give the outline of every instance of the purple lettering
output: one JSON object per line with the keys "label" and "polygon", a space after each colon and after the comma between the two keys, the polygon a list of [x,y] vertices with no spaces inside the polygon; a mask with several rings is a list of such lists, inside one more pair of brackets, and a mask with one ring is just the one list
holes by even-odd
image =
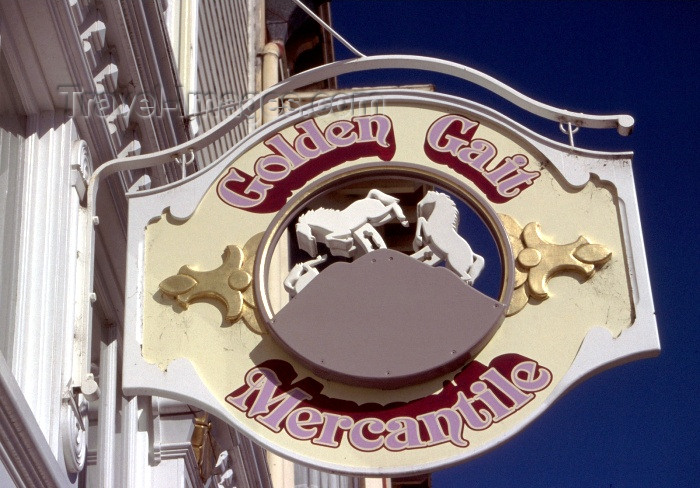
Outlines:
{"label": "purple lettering", "polygon": [[493,418],[490,412],[484,409],[477,411],[471,402],[474,400],[469,400],[463,392],[459,390],[458,395],[458,399],[453,408],[461,414],[470,429],[475,430],[483,430],[491,426],[493,422]]}
{"label": "purple lettering", "polygon": [[287,158],[293,168],[300,166],[309,160],[308,159],[301,157],[281,134],[278,134],[267,140],[264,144],[272,149],[277,151],[283,157]]}
{"label": "purple lettering", "polygon": [[323,416],[317,409],[306,407],[297,409],[290,414],[285,423],[286,429],[292,437],[302,440],[308,440],[316,437],[319,429],[318,426],[323,423]]}
{"label": "purple lettering", "polygon": [[[249,208],[254,207],[264,201],[267,191],[273,186],[263,183],[258,176],[254,178],[244,173],[242,175],[234,168],[230,168],[227,174],[219,183],[217,187],[217,192],[220,198],[229,204],[236,207],[243,208]],[[247,184],[241,194],[236,189],[240,183]]]}
{"label": "purple lettering", "polygon": [[496,154],[496,150],[494,146],[487,141],[476,139],[471,142],[469,146],[463,147],[457,154],[458,159],[467,164],[480,171],[485,171],[485,165],[494,158]]}
{"label": "purple lettering", "polygon": [[273,409],[268,415],[257,418],[256,420],[270,429],[275,432],[281,431],[281,424],[290,413],[303,401],[312,398],[307,393],[302,390],[296,388],[285,394],[281,394],[269,400],[266,405],[274,404],[281,400],[278,406]]}
{"label": "purple lettering", "polygon": [[522,189],[530,185],[540,176],[540,172],[529,172],[521,169],[518,173],[499,182],[497,190],[503,196],[512,198],[520,193]]}
{"label": "purple lettering", "polygon": [[294,146],[299,155],[309,159],[315,158],[332,150],[333,148],[326,140],[314,120],[308,120],[301,123],[294,125],[300,135],[294,141]]}
{"label": "purple lettering", "polygon": [[359,405],[350,400],[329,397],[321,393],[324,386],[312,378],[295,379],[298,375],[291,365],[281,360],[268,360],[246,374],[244,384],[226,397],[226,402],[271,431],[278,433],[283,430],[292,438],[335,449],[345,441],[358,451],[371,452],[383,449],[394,452],[431,447],[448,443],[458,447],[468,447],[470,442],[465,437],[467,430],[480,431],[515,413],[534,399],[537,392],[547,387],[553,378],[551,372],[534,361],[515,354],[509,354],[494,358],[489,367],[474,360],[455,376],[453,382],[446,382],[439,393],[403,403],[397,402],[383,406],[376,404]]}
{"label": "purple lettering", "polygon": [[494,368],[490,368],[487,372],[480,376],[481,379],[488,381],[496,387],[514,403],[513,407],[516,411],[521,408],[536,396],[530,393],[526,394],[517,388]]}
{"label": "purple lettering", "polygon": [[[355,423],[349,432],[348,437],[350,443],[359,450],[367,452],[379,449],[383,443],[383,436],[381,436],[385,429],[385,425],[381,420],[374,418],[365,418]],[[378,436],[372,439],[365,436],[365,426],[368,433]]]}
{"label": "purple lettering", "polygon": [[471,384],[470,391],[476,395],[471,401],[481,400],[494,414],[493,421],[496,422],[509,415],[514,411],[502,403],[488,387],[485,382],[480,381]]}
{"label": "purple lettering", "polygon": [[[247,416],[252,418],[264,414],[269,414],[257,420],[275,432],[281,431],[280,425],[286,416],[303,401],[312,398],[305,391],[296,388],[287,393],[282,393],[276,396],[277,387],[282,384],[274,372],[266,368],[252,369],[246,376],[246,383],[249,388],[238,396],[227,398],[227,402],[242,411],[246,411],[246,403],[255,396],[253,405],[247,410]],[[270,406],[279,404],[275,409],[270,412]]]}
{"label": "purple lettering", "polygon": [[[446,115],[434,122],[429,129],[427,134],[426,141],[432,148],[439,152],[445,152],[457,157],[459,149],[463,146],[468,144],[477,128],[479,124],[463,117],[456,115]],[[463,137],[455,137],[454,133]]]}
{"label": "purple lettering", "polygon": [[542,367],[538,367],[537,363],[533,361],[524,361],[517,365],[512,371],[511,376],[511,380],[516,386],[522,390],[530,392],[534,392],[542,390],[548,386],[552,380],[552,376],[549,370]]}
{"label": "purple lettering", "polygon": [[258,213],[269,213],[281,209],[294,190],[300,188],[308,181],[338,165],[365,157],[371,157],[386,161],[393,159],[396,148],[391,118],[383,115],[354,117],[351,121],[339,120],[329,124],[323,132],[312,118],[294,126],[298,133],[292,144],[281,134],[276,134],[263,142],[273,152],[258,158],[254,166],[255,172],[252,176],[231,167],[217,185],[217,193],[222,201],[231,206]]}
{"label": "purple lettering", "polygon": [[489,141],[473,138],[480,124],[459,115],[452,114],[440,117],[429,127],[424,144],[425,154],[434,162],[445,165],[469,179],[494,203],[503,203],[518,195],[521,191],[531,185],[541,174],[536,171],[528,171],[523,168],[528,164],[528,159],[520,154],[505,158],[492,171],[486,168],[497,155],[496,147]]}
{"label": "purple lettering", "polygon": [[391,451],[401,451],[407,449],[412,449],[424,447],[425,443],[421,441],[419,424],[416,419],[409,417],[398,417],[390,420],[385,424],[388,432],[385,441],[385,447]]}
{"label": "purple lettering", "polygon": [[[435,412],[431,412],[415,417],[419,420],[423,422],[427,430],[430,439],[427,445],[431,446],[443,443],[448,441],[459,447],[466,447],[469,443],[461,437],[462,425],[463,425],[459,414],[453,410],[447,408],[443,408]],[[447,428],[447,433],[444,432],[439,419],[443,419]]]}
{"label": "purple lettering", "polygon": [[283,179],[290,173],[291,169],[289,161],[281,156],[272,154],[258,159],[255,165],[255,170],[259,177],[268,181],[277,181]]}
{"label": "purple lettering", "polygon": [[[359,136],[356,142],[375,142],[384,147],[389,147],[389,143],[387,141],[392,128],[391,119],[384,115],[374,115],[370,116],[353,117],[352,121],[358,125],[359,131]],[[372,130],[374,126],[377,130]]]}
{"label": "purple lettering", "polygon": [[353,425],[353,419],[347,416],[323,412],[324,421],[320,436],[317,438],[312,440],[312,443],[329,447],[338,447],[339,443],[336,439],[338,431],[349,430]]}
{"label": "purple lettering", "polygon": [[529,163],[526,157],[522,155],[515,155],[515,156],[504,159],[499,166],[488,173],[486,173],[486,178],[495,185],[502,179],[508,175],[515,172],[519,172],[520,168],[524,167]]}
{"label": "purple lettering", "polygon": [[329,143],[333,144],[338,147],[346,147],[354,144],[357,140],[357,134],[352,132],[355,128],[354,124],[348,121],[342,120],[333,123],[328,126],[325,131],[324,134]]}

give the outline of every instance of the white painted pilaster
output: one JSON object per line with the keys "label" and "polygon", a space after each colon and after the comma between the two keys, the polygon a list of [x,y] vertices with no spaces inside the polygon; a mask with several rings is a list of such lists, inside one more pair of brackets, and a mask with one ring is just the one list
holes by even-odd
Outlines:
{"label": "white painted pilaster", "polygon": [[73,297],[66,297],[66,288],[73,286],[74,278],[70,276],[70,262],[75,259],[75,250],[70,251],[71,200],[70,161],[72,143],[77,137],[72,123],[60,112],[44,112],[28,118],[28,134],[23,161],[24,171],[21,183],[19,236],[14,344],[12,355],[12,370],[54,454],[58,456],[60,443],[59,426],[61,399],[64,388],[61,381],[64,362],[65,321],[72,320]]}

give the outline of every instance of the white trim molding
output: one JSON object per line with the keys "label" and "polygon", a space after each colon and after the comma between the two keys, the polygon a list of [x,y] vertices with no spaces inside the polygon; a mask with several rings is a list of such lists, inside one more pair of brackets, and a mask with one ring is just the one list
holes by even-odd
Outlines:
{"label": "white trim molding", "polygon": [[16,486],[21,487],[36,487],[49,488],[71,486],[69,481],[53,454],[19,386],[15,380],[1,352],[0,353],[0,460]]}
{"label": "white trim molding", "polygon": [[66,329],[62,324],[73,321],[73,297],[68,297],[65,291],[71,289],[75,278],[70,276],[71,263],[75,258],[75,250],[69,251],[70,239],[68,229],[71,222],[70,165],[63,162],[70,161],[72,144],[76,136],[74,125],[60,112],[44,112],[36,116],[30,116],[20,199],[21,215],[19,233],[18,269],[16,279],[17,293],[12,370],[55,456],[61,451],[59,425],[61,401],[66,386],[62,384],[62,371],[64,364]]}

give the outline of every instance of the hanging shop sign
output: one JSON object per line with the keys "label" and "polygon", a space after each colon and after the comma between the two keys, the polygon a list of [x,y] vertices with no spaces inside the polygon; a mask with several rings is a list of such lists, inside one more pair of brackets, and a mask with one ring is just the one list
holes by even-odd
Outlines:
{"label": "hanging shop sign", "polygon": [[210,411],[276,453],[306,464],[339,472],[381,476],[430,471],[471,458],[515,435],[579,380],[603,368],[652,353],[658,348],[628,153],[591,152],[555,143],[527,130],[486,107],[445,95],[390,89],[291,112],[247,137],[215,164],[173,186],[129,195],[129,260],[123,389],[125,393],[169,396]]}

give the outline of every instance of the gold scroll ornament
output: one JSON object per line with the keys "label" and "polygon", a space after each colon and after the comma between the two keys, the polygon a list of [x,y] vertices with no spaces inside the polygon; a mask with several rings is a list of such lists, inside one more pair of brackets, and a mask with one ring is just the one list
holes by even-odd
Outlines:
{"label": "gold scroll ornament", "polygon": [[255,258],[255,253],[263,234],[259,233],[248,240],[241,250],[240,246],[232,245],[227,246],[222,256],[222,263],[218,268],[208,271],[197,271],[186,265],[181,267],[178,274],[169,277],[162,281],[159,286],[162,294],[176,300],[179,305],[186,309],[193,302],[209,299],[217,300],[226,308],[225,319],[228,323],[232,324],[242,319],[249,329],[258,334],[262,334],[261,321],[257,319],[252,282],[253,269]]}
{"label": "gold scroll ornament", "polygon": [[531,297],[536,300],[543,300],[549,298],[548,282],[553,276],[567,271],[577,273],[587,280],[592,277],[596,270],[610,259],[612,252],[600,244],[592,244],[582,235],[574,242],[562,245],[553,244],[542,237],[539,224],[531,221],[523,229],[511,216],[499,214],[507,232],[515,260],[515,279],[513,296],[506,315],[511,316],[523,309]]}

